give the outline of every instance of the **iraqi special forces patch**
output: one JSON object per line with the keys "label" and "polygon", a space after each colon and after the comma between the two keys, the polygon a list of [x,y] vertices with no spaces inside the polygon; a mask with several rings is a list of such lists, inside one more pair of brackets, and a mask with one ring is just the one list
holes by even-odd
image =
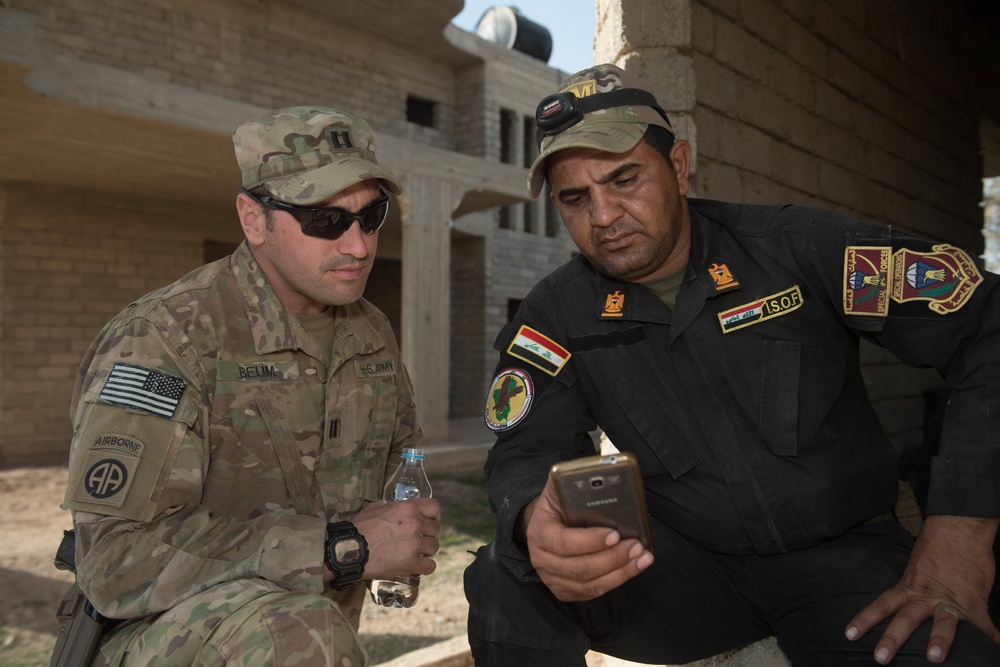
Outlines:
{"label": "iraqi special forces patch", "polygon": [[947,244],[935,244],[930,253],[920,253],[904,248],[893,254],[892,299],[900,304],[909,301],[926,300],[929,310],[942,315],[959,310],[966,303],[983,279],[972,260],[965,252]]}
{"label": "iraqi special forces patch", "polygon": [[724,334],[774,318],[787,314],[799,308],[803,303],[803,297],[799,286],[796,285],[788,289],[717,314]]}
{"label": "iraqi special forces patch", "polygon": [[531,378],[525,371],[515,368],[508,368],[503,370],[498,374],[490,388],[484,415],[486,424],[492,431],[501,431],[512,427],[522,420],[528,413],[534,396],[534,390]]}
{"label": "iraqi special forces patch", "polygon": [[844,290],[844,311],[846,315],[885,316],[888,311],[888,289],[891,265],[891,248],[885,247],[852,246],[845,249]]}
{"label": "iraqi special forces patch", "polygon": [[972,259],[963,251],[948,244],[935,244],[930,252],[920,252],[904,248],[893,253],[890,247],[869,247],[849,246],[845,251],[844,296],[843,302],[845,315],[887,316],[890,298],[898,303],[923,300],[928,302],[928,309],[942,315],[959,310],[966,303],[983,279]]}

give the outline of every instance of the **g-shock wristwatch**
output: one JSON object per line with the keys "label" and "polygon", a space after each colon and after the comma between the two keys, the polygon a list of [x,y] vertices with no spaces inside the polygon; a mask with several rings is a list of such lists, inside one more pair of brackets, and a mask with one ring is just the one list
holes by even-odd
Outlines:
{"label": "g-shock wristwatch", "polygon": [[325,563],[334,575],[332,586],[337,590],[346,590],[353,589],[355,585],[360,579],[369,556],[368,546],[364,537],[350,521],[342,521],[327,525],[325,548]]}

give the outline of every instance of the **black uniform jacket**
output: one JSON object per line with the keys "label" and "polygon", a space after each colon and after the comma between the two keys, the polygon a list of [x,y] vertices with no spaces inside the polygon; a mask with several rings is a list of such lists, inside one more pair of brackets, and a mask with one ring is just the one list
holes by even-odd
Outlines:
{"label": "black uniform jacket", "polygon": [[729,554],[772,554],[815,544],[892,508],[897,494],[898,458],[869,402],[859,364],[859,338],[869,339],[911,365],[936,367],[951,389],[940,454],[932,463],[929,513],[1000,517],[1000,305],[995,288],[998,277],[983,270],[978,259],[948,245],[937,245],[826,211],[792,206],[745,206],[691,199],[692,249],[684,281],[673,311],[644,286],[606,278],[580,255],[544,279],[533,289],[494,344],[501,354],[485,410],[486,422],[498,435],[486,464],[492,504],[497,516],[498,554],[516,574],[531,572],[524,553],[511,541],[515,521],[522,507],[539,494],[552,463],[595,453],[589,433],[600,426],[618,449],[639,458],[651,514],[700,545]]}

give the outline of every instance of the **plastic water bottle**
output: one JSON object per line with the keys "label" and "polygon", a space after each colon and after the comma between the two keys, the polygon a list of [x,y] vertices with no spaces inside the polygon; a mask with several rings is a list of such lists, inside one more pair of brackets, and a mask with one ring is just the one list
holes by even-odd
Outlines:
{"label": "plastic water bottle", "polygon": [[[421,449],[407,448],[401,452],[402,461],[396,471],[391,475],[386,484],[383,497],[388,502],[396,502],[419,498],[429,498],[432,494],[432,489],[423,466],[424,455]],[[402,575],[392,579],[377,579],[370,582],[369,588],[372,599],[376,604],[387,607],[409,608],[415,604],[419,594],[420,575]]]}

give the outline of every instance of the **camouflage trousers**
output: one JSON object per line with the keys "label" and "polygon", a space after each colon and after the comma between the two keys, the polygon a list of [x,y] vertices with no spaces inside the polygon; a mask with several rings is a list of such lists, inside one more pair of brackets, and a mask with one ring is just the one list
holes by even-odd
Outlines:
{"label": "camouflage trousers", "polygon": [[[317,594],[291,592],[259,579],[224,582],[185,600],[172,609],[152,617],[122,624],[104,639],[93,663],[95,667],[171,666],[284,667],[367,667],[369,661],[357,638],[356,627],[345,618],[336,602]],[[364,595],[364,588],[359,585],[353,593]]]}

